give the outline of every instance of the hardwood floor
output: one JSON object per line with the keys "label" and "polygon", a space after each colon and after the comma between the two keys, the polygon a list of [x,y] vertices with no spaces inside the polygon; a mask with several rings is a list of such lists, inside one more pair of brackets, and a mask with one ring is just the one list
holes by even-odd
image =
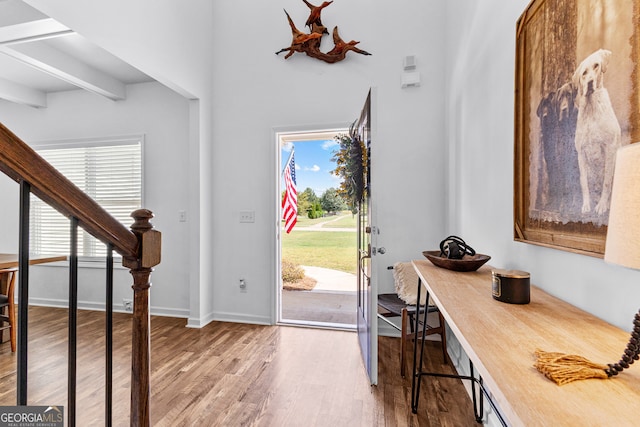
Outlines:
{"label": "hardwood floor", "polygon": [[[156,426],[320,426],[340,427],[363,426],[477,426],[473,418],[470,400],[459,380],[426,378],[423,383],[419,414],[412,414],[410,407],[411,381],[399,376],[399,339],[384,337],[379,338],[379,385],[369,386],[361,359],[356,334],[352,332],[277,326],[263,326],[214,322],[201,329],[185,328],[185,319],[153,317],[151,323],[152,358],[151,363],[151,423]],[[29,405],[63,405],[67,410],[67,365],[66,310],[31,306],[30,311],[29,372]],[[77,426],[104,425],[104,313],[79,311],[78,351]],[[130,315],[114,314],[114,426],[129,425]],[[0,405],[15,405],[15,354],[11,354],[9,343],[0,345]],[[427,368],[448,372],[452,369],[443,365],[439,345],[429,346]]]}

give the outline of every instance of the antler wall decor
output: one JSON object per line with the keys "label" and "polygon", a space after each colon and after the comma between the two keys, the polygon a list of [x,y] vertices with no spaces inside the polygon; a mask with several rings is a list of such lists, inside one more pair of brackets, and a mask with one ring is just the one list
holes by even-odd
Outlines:
{"label": "antler wall decor", "polygon": [[329,34],[326,27],[322,25],[321,18],[322,9],[330,5],[334,1],[325,1],[319,6],[314,6],[305,0],[301,0],[310,8],[310,14],[304,25],[310,27],[311,33],[305,33],[297,29],[293,21],[286,10],[285,11],[292,33],[292,42],[290,46],[275,53],[277,54],[288,51],[284,58],[287,59],[292,56],[295,52],[305,53],[309,56],[330,63],[339,62],[345,58],[348,51],[352,51],[364,55],[372,55],[369,53],[354,46],[360,42],[352,40],[348,43],[343,41],[339,35],[337,26],[334,27],[333,34],[334,48],[325,53],[320,51],[321,40],[324,34]]}

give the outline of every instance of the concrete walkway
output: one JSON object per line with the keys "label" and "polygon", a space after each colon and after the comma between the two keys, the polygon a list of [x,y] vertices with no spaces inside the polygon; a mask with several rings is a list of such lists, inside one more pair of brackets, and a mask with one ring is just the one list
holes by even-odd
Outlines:
{"label": "concrete walkway", "polygon": [[335,270],[320,267],[308,266],[302,266],[306,275],[318,281],[313,291],[342,291],[355,292],[357,289],[357,280],[356,275]]}
{"label": "concrete walkway", "polygon": [[355,328],[357,307],[356,294],[357,280],[355,275],[321,267],[303,266],[306,275],[315,279],[317,283],[312,291],[296,291],[282,290],[282,321],[287,322],[317,322],[329,325],[340,325],[349,329]]}
{"label": "concrete walkway", "polygon": [[326,225],[338,221],[348,215],[341,215],[326,221],[321,222],[308,226],[297,226],[294,230],[303,231],[313,231],[336,232],[356,232],[356,228],[332,227]]}
{"label": "concrete walkway", "polygon": [[282,290],[282,320],[286,322],[298,323],[301,322],[318,322],[326,324],[341,325],[350,329],[355,327],[357,309],[356,292],[330,291],[294,291]]}

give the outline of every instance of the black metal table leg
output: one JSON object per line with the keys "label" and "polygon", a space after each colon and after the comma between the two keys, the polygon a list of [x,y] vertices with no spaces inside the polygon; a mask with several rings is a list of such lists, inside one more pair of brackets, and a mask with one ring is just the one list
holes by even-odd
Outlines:
{"label": "black metal table leg", "polygon": [[426,337],[428,306],[430,294],[427,289],[422,332],[422,340],[419,359],[418,363],[418,348],[420,304],[419,306],[422,283],[422,279],[418,277],[417,303],[414,332],[414,343],[412,373],[412,381],[411,408],[413,413],[417,413],[421,381],[422,376],[430,376],[471,381],[472,399],[475,421],[481,424],[483,422],[484,410],[484,398],[486,398],[499,420],[502,426],[508,425],[500,413],[497,407],[484,387],[482,377],[476,378],[473,363],[469,358],[470,370],[470,376],[451,374],[446,374],[423,371],[424,342]]}
{"label": "black metal table leg", "polygon": [[419,398],[424,349],[424,342],[426,335],[426,324],[427,326],[426,318],[428,310],[427,309],[429,298],[429,293],[427,290],[425,311],[423,323],[420,356],[418,369],[416,366],[418,360],[417,356],[418,338],[419,328],[421,287],[422,283],[420,277],[418,279],[418,285],[416,305],[416,311],[414,333],[414,346],[412,372],[412,400],[411,404],[413,413],[417,413],[418,402]]}
{"label": "black metal table leg", "polygon": [[[471,384],[472,394],[472,400],[475,418],[477,423],[482,423],[484,412],[484,408],[483,403],[484,401],[482,393],[482,380],[481,376],[477,381],[475,376],[473,362],[469,360],[470,371],[470,375],[473,379]],[[478,385],[480,396],[479,409],[476,394],[476,385]]]}

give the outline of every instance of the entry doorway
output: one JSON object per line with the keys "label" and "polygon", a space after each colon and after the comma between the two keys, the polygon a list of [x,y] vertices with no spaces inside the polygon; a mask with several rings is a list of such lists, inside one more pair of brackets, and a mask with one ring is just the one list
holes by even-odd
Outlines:
{"label": "entry doorway", "polygon": [[[341,197],[336,198],[341,180],[331,172],[337,167],[332,159],[338,146],[336,136],[348,134],[348,128],[337,127],[323,130],[299,130],[276,133],[279,172],[277,199],[279,216],[277,259],[277,322],[281,324],[355,330],[357,309],[357,216],[350,211],[346,203],[340,204]],[[286,180],[295,181],[296,214],[294,222],[291,217],[291,196]],[[289,168],[289,178],[285,178],[285,171]],[[287,196],[289,201],[283,202]]]}

